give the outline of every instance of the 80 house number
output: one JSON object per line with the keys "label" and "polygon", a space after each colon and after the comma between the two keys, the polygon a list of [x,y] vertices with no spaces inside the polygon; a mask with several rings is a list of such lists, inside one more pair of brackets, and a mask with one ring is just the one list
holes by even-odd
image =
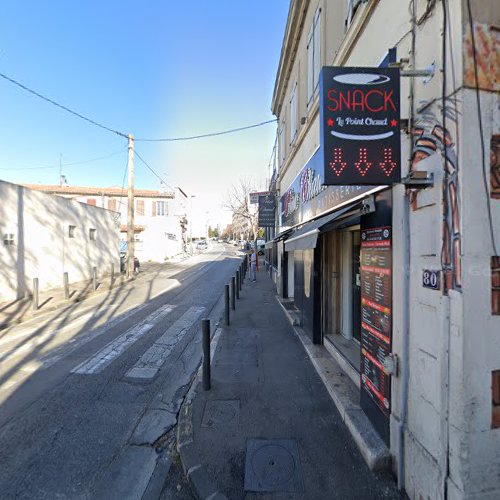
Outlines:
{"label": "80 house number", "polygon": [[436,270],[423,270],[422,283],[423,287],[438,290],[440,289],[440,271]]}

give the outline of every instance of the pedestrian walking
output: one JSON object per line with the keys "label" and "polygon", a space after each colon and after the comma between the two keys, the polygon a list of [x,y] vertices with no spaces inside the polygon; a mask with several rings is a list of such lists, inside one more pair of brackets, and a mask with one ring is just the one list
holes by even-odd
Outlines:
{"label": "pedestrian walking", "polygon": [[257,257],[256,250],[254,249],[250,257],[250,280],[254,282],[256,282],[256,271]]}

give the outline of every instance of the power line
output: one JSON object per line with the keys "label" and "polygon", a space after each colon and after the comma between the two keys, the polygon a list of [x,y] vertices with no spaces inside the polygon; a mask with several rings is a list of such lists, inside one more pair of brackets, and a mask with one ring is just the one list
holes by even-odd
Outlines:
{"label": "power line", "polygon": [[270,120],[251,125],[222,131],[204,134],[199,135],[182,137],[172,138],[163,138],[155,139],[141,138],[135,139],[135,141],[146,142],[165,142],[184,141],[204,138],[217,136],[229,134],[241,131],[259,127],[267,124],[276,122],[276,119],[272,119]]}
{"label": "power line", "polygon": [[123,149],[109,154],[105,156],[100,157],[87,160],[68,163],[63,163],[60,165],[47,166],[29,167],[10,167],[0,168],[1,171],[8,170],[30,170],[49,169],[58,168],[61,166],[63,167],[79,165],[90,163],[102,160],[107,159],[118,154],[123,153]]}
{"label": "power line", "polygon": [[[127,139],[129,135],[101,124],[45,96],[10,77],[0,72],[0,77],[39,98],[93,125]],[[259,127],[278,121],[275,119],[265,121],[250,125],[223,131],[209,133],[192,136],[168,138],[138,138],[134,141],[149,142],[165,142],[184,141],[219,136]]]}
{"label": "power line", "polygon": [[134,148],[134,153],[149,170],[165,185],[169,187],[173,190],[175,189],[165,181],[149,164],[140,156],[138,152]]}
{"label": "power line", "polygon": [[65,106],[60,104],[53,100],[31,89],[17,81],[0,72],[0,77],[8,81],[26,91],[38,97],[67,112],[76,116],[81,119],[86,121],[98,127],[118,135],[122,137],[128,138],[128,135],[116,130],[112,129],[93,120]]}

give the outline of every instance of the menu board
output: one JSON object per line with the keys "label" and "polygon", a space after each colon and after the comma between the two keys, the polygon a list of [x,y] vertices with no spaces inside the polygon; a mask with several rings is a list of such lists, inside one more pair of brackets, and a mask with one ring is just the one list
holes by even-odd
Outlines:
{"label": "menu board", "polygon": [[361,235],[361,378],[362,388],[370,397],[383,414],[388,417],[390,413],[390,376],[385,374],[383,367],[385,357],[391,352],[392,310],[392,263],[391,240],[391,227],[381,227],[362,230]]}

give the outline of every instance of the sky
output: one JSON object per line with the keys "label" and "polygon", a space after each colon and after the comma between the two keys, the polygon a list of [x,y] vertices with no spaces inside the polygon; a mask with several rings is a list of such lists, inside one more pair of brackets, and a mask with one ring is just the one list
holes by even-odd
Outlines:
{"label": "sky", "polygon": [[[211,133],[254,124],[273,119],[270,107],[290,0],[212,0],[172,1],[89,0],[85,2],[17,0],[3,4],[0,19],[0,72],[45,96],[113,130],[134,134],[136,151],[168,186],[179,186],[192,197],[193,217],[203,218],[212,225],[229,223],[229,214],[222,209],[228,190],[242,178],[252,179],[258,189],[264,188],[276,134],[276,123],[219,137],[173,142],[143,142],[138,139],[174,138]],[[127,140],[118,135],[90,124],[62,110],[0,78],[0,179],[16,183],[59,184],[60,164],[70,186],[122,186],[127,164]],[[160,180],[135,157],[135,187],[145,189],[160,189]]]}

